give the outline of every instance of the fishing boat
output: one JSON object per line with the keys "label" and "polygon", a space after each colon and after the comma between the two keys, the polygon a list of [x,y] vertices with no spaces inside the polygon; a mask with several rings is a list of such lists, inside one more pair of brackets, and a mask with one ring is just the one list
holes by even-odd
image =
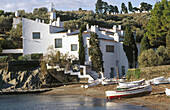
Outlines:
{"label": "fishing boat", "polygon": [[148,85],[143,85],[134,87],[124,90],[109,91],[105,91],[106,97],[108,100],[120,98],[129,97],[139,96],[143,95],[150,94],[152,90],[151,89],[151,85],[150,84]]}
{"label": "fishing boat", "polygon": [[125,83],[119,83],[119,86],[125,86],[123,87],[127,86],[136,85],[140,85],[144,83],[145,81],[145,79],[141,79],[143,80],[129,82]]}
{"label": "fishing boat", "polygon": [[110,79],[106,79],[102,80],[101,84],[105,86],[106,85],[117,84],[118,83],[118,79],[114,78]]}
{"label": "fishing boat", "polygon": [[170,89],[166,88],[165,91],[166,95],[169,96],[170,96]]}

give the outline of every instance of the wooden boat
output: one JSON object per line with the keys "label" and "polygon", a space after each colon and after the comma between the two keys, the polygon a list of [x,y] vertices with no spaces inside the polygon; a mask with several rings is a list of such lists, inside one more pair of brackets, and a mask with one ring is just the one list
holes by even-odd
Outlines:
{"label": "wooden boat", "polygon": [[124,83],[119,83],[119,86],[125,86],[123,87],[127,86],[131,85],[129,86],[134,85],[140,85],[144,83],[145,81],[145,79],[142,79],[142,80],[130,82]]}
{"label": "wooden boat", "polygon": [[127,97],[131,97],[144,95],[152,93],[151,92],[151,85],[150,84],[148,85],[143,85],[131,88],[124,90],[109,91],[105,91],[106,97],[108,100],[120,98]]}
{"label": "wooden boat", "polygon": [[166,95],[169,96],[170,96],[170,89],[166,88],[165,91]]}
{"label": "wooden boat", "polygon": [[102,80],[101,84],[105,86],[106,85],[117,84],[118,83],[118,79],[114,79],[116,78],[112,79],[106,79]]}
{"label": "wooden boat", "polygon": [[169,84],[170,83],[168,79],[165,79],[163,76],[161,77],[154,78],[152,83],[156,85],[163,84]]}

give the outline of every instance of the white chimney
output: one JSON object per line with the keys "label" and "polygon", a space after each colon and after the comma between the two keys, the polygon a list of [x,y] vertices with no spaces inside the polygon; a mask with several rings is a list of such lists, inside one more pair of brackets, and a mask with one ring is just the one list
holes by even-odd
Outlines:
{"label": "white chimney", "polygon": [[118,25],[118,29],[121,30],[121,25]]}
{"label": "white chimney", "polygon": [[88,31],[89,27],[89,24],[86,24],[86,28]]}
{"label": "white chimney", "polygon": [[114,36],[114,40],[118,42],[119,42],[119,37],[118,33],[115,33]]}
{"label": "white chimney", "polygon": [[60,17],[58,17],[57,20],[57,26],[60,27],[61,26]]}
{"label": "white chimney", "polygon": [[44,23],[44,20],[42,20],[42,23]]}
{"label": "white chimney", "polygon": [[41,22],[40,18],[38,22],[40,22],[41,24]]}
{"label": "white chimney", "polygon": [[38,22],[39,22],[39,19],[37,17],[35,21]]}
{"label": "white chimney", "polygon": [[51,21],[50,19],[49,24],[52,25],[52,20]]}
{"label": "white chimney", "polygon": [[97,26],[95,25],[93,26],[91,26],[91,31],[94,32],[98,32],[98,24]]}
{"label": "white chimney", "polygon": [[113,32],[117,32],[117,28],[115,24],[113,27]]}
{"label": "white chimney", "polygon": [[19,11],[16,11],[15,13],[15,17],[19,17]]}
{"label": "white chimney", "polygon": [[71,29],[68,29],[68,33],[71,33]]}

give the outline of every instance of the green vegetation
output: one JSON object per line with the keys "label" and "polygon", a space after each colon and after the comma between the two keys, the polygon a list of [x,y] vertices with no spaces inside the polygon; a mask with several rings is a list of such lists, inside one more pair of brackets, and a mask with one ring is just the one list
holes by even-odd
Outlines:
{"label": "green vegetation", "polygon": [[92,70],[96,71],[98,73],[102,71],[103,71],[103,57],[102,59],[103,55],[100,49],[100,43],[98,39],[98,35],[95,33],[91,33],[90,35],[91,37],[90,38],[89,45],[90,43],[89,54],[91,58],[92,66]]}
{"label": "green vegetation", "polygon": [[145,36],[142,38],[142,40],[140,44],[141,45],[140,52],[141,53],[145,50],[149,49],[150,47],[149,39]]}
{"label": "green vegetation", "polygon": [[138,68],[134,69],[128,69],[126,77],[128,80],[133,79],[133,80],[138,79],[139,79],[141,74],[141,70]]}
{"label": "green vegetation", "polygon": [[169,16],[170,10],[170,1],[164,0],[163,0],[160,2],[155,4],[154,8],[151,12],[152,17],[151,18],[151,19],[148,24],[146,28],[147,32],[146,31],[146,36],[149,38],[151,46],[155,47],[159,47],[161,45],[166,46],[166,36],[170,30],[170,14]]}
{"label": "green vegetation", "polygon": [[82,24],[80,28],[78,37],[79,39],[78,38],[79,44],[79,57],[80,65],[84,65],[85,57],[85,49],[83,39],[83,35],[82,37],[83,31],[84,31],[86,27],[85,26],[87,25]]}
{"label": "green vegetation", "polygon": [[140,54],[138,58],[139,66],[142,67],[147,67],[156,66],[170,64],[170,52],[169,54],[168,49],[163,46],[161,46],[155,51],[152,49],[145,50]]}
{"label": "green vegetation", "polygon": [[125,35],[123,43],[123,49],[125,52],[129,63],[129,67],[131,68],[136,66],[137,59],[138,53],[137,47],[135,41],[133,33],[130,27],[131,26],[127,26],[125,30]]}

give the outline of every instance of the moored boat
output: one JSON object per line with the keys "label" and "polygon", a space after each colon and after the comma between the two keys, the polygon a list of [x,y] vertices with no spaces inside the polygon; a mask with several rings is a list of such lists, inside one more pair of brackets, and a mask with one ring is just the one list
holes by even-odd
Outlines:
{"label": "moored boat", "polygon": [[119,83],[119,86],[124,86],[125,87],[126,86],[139,85],[143,84],[145,81],[145,79],[141,79],[143,80],[129,82],[125,83]]}
{"label": "moored boat", "polygon": [[102,80],[101,84],[105,86],[106,85],[117,84],[118,83],[118,79],[112,78],[114,79],[106,79]]}
{"label": "moored boat", "polygon": [[152,90],[151,87],[150,83],[149,85],[143,85],[134,87],[124,90],[109,91],[104,92],[106,93],[106,97],[108,100],[120,98],[127,97],[141,96],[142,95],[150,94]]}

